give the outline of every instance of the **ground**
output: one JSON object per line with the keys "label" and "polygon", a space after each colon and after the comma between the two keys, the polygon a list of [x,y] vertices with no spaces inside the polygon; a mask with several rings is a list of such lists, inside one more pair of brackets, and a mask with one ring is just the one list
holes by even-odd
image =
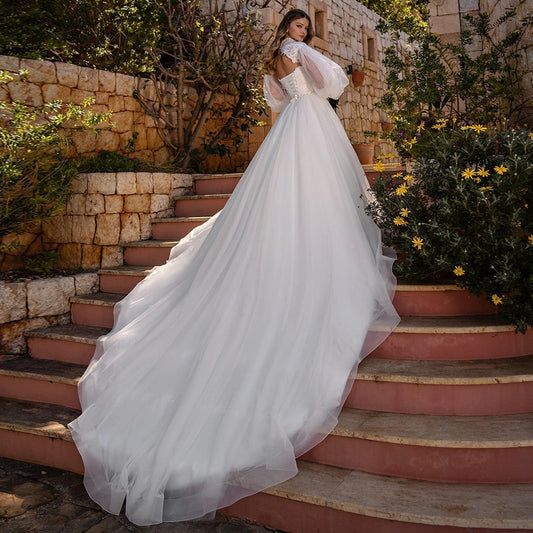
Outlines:
{"label": "ground", "polygon": [[124,515],[116,516],[106,513],[87,496],[80,475],[52,468],[0,458],[0,530],[5,533],[144,533],[273,533],[274,530],[240,520],[222,517],[218,517],[212,522],[193,522],[169,523],[148,527],[136,526],[128,521]]}

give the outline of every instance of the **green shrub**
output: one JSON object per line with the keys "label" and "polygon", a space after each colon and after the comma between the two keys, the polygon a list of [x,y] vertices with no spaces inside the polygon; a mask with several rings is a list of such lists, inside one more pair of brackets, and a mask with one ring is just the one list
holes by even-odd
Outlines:
{"label": "green shrub", "polygon": [[46,275],[50,274],[54,269],[54,265],[59,257],[59,252],[52,250],[44,251],[39,254],[35,256],[30,257],[26,260],[24,265],[26,270],[33,273],[37,274]]}
{"label": "green shrub", "polygon": [[39,59],[59,60],[85,66],[133,74],[148,72],[152,70],[152,62],[148,50],[159,41],[160,12],[152,0],[77,0],[69,3],[59,0],[4,0],[0,5],[0,54]]}
{"label": "green shrub", "polygon": [[522,331],[533,324],[533,136],[526,130],[489,131],[482,126],[449,127],[442,121],[430,133],[422,129],[417,144],[417,159],[410,174],[381,175],[374,186],[377,201],[369,206],[369,211],[383,231],[385,243],[394,247],[402,259],[395,264],[396,273],[402,278],[413,279],[451,278],[459,285],[476,294],[483,294],[498,307],[498,311]]}
{"label": "green shrub", "polygon": [[[89,109],[90,101],[86,101],[83,105],[64,104],[60,101],[53,102],[34,108],[20,102],[12,102],[0,101],[0,238],[11,232],[21,232],[28,223],[42,220],[57,213],[65,205],[70,193],[71,178],[77,173],[77,163],[64,157],[63,150],[69,143],[71,134],[75,131],[92,130],[109,119],[110,115],[94,113]],[[14,79],[8,72],[0,72],[0,86]],[[24,80],[24,74],[18,78]]]}
{"label": "green shrub", "polygon": [[[510,19],[516,17],[515,11],[510,10],[497,20],[491,21],[487,13],[464,17],[468,27],[461,32],[459,44],[447,43],[434,33],[427,33],[410,38],[406,48],[400,45],[401,36],[398,31],[393,32],[393,44],[385,51],[384,62],[387,72],[387,89],[377,106],[386,111],[394,120],[394,130],[387,135],[394,143],[401,156],[410,157],[412,144],[417,135],[419,126],[423,122],[428,126],[434,125],[438,119],[456,120],[459,125],[482,123],[501,129],[522,124],[526,118],[527,107],[531,105],[531,95],[525,93],[521,84],[520,49],[523,38],[532,27],[533,17],[527,17],[520,21],[518,29],[508,32],[500,41],[493,39],[493,34],[501,32]],[[471,46],[475,39],[483,48],[481,53],[471,53]],[[383,23],[379,26],[382,32],[395,28],[392,23]]]}
{"label": "green shrub", "polygon": [[116,152],[102,150],[96,157],[82,156],[79,163],[79,172],[147,172],[154,171],[155,166],[145,161],[132,157],[125,156]]}

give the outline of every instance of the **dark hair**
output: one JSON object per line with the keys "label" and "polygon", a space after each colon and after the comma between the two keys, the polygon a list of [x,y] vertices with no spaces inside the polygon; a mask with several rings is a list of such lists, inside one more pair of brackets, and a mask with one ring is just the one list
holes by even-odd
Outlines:
{"label": "dark hair", "polygon": [[286,13],[281,22],[276,29],[274,39],[269,51],[269,56],[265,63],[265,69],[271,73],[275,71],[275,61],[279,53],[283,40],[287,37],[289,25],[295,20],[303,18],[307,19],[309,23],[306,36],[303,41],[306,45],[314,38],[314,32],[311,20],[309,16],[305,11],[298,9],[292,9]]}

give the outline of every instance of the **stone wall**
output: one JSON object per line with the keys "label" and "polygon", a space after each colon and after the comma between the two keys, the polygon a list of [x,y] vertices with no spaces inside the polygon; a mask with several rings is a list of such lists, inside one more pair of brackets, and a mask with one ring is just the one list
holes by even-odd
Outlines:
{"label": "stone wall", "polygon": [[99,280],[97,273],[82,273],[77,275],[33,280],[22,280],[11,283],[0,282],[0,336],[0,354],[22,354],[28,351],[23,331],[60,324],[70,323],[70,296],[97,292]]}
{"label": "stone wall", "polygon": [[169,161],[169,154],[157,133],[154,122],[141,108],[133,93],[137,86],[137,78],[131,76],[56,62],[25,59],[8,56],[0,56],[0,69],[15,73],[25,69],[30,73],[26,82],[14,81],[7,84],[7,92],[0,88],[0,100],[18,100],[32,106],[37,106],[60,99],[64,102],[78,104],[90,97],[96,98],[92,109],[97,112],[113,111],[114,127],[110,130],[101,130],[98,136],[88,132],[76,132],[73,136],[73,147],[68,155],[75,156],[84,154],[95,155],[102,150],[124,152],[129,139],[136,133],[137,137],[133,154],[137,157],[156,164],[160,164]]}
{"label": "stone wall", "polygon": [[[35,255],[44,250],[56,250],[59,254],[58,268],[75,268],[94,269],[122,264],[123,259],[121,243],[149,239],[152,219],[173,216],[174,201],[177,197],[192,193],[193,179],[192,174],[148,173],[125,173],[103,173],[81,174],[73,180],[71,197],[63,213],[48,220],[22,235],[7,235],[0,243],[0,270],[5,271],[20,268],[27,256]],[[18,241],[23,245],[15,254],[1,252],[11,241]]]}

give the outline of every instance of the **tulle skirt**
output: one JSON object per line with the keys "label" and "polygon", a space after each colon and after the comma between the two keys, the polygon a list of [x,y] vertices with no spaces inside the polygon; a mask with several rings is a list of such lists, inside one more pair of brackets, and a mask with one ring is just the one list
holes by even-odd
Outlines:
{"label": "tulle skirt", "polygon": [[394,330],[399,318],[391,303],[396,282],[390,270],[395,256],[383,254],[379,230],[365,212],[367,180],[339,120],[326,101],[311,93],[289,104],[279,117],[223,210],[176,245],[167,263],[155,270],[115,307],[115,328],[97,342],[96,352],[78,387],[83,412],[69,427],[85,464],[85,486],[90,496],[106,510],[117,515],[126,499],[126,517],[140,525],[214,517],[215,510],[297,475],[296,458],[320,442],[335,427],[339,411],[352,385],[358,363]]}

